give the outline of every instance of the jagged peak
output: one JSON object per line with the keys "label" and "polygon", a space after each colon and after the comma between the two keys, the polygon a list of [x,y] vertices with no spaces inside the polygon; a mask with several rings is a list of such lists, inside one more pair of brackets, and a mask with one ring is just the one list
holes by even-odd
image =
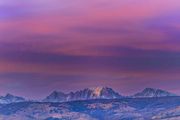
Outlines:
{"label": "jagged peak", "polygon": [[52,96],[56,98],[57,97],[61,96],[65,96],[66,94],[62,92],[58,91],[54,90],[56,91],[54,91],[46,98],[51,97],[52,97]]}
{"label": "jagged peak", "polygon": [[134,97],[159,97],[172,96],[176,96],[176,95],[165,90],[154,88],[145,88],[144,90],[140,92],[135,94]]}
{"label": "jagged peak", "polygon": [[9,93],[8,93],[4,96],[7,97],[15,97],[15,96]]}
{"label": "jagged peak", "polygon": [[57,90],[54,91],[50,94],[66,94],[60,91],[55,91]]}
{"label": "jagged peak", "polygon": [[106,89],[108,87],[102,86],[99,86],[95,87],[90,87],[87,89],[95,90],[100,89],[103,90],[101,89]]}
{"label": "jagged peak", "polygon": [[150,91],[154,92],[158,90],[161,90],[159,89],[153,88],[147,87],[149,88],[145,88],[142,92],[145,92]]}
{"label": "jagged peak", "polygon": [[99,86],[97,87],[92,87],[87,89],[89,89],[93,91],[93,92],[96,96],[100,96],[100,95],[102,91],[103,90],[108,88],[106,87]]}
{"label": "jagged peak", "polygon": [[113,89],[105,86],[96,86],[98,87],[94,87],[86,88],[94,91],[96,91],[109,90],[111,90]]}
{"label": "jagged peak", "polygon": [[[111,88],[103,86],[98,86],[96,87],[92,87],[86,88],[83,90],[79,90],[81,91],[88,90],[92,92],[94,96],[97,96],[98,97],[99,95],[100,97],[103,92],[113,92],[117,94],[119,93],[117,93]],[[120,96],[120,95],[119,94],[119,96]]]}
{"label": "jagged peak", "polygon": [[146,88],[142,91],[145,92],[149,92],[147,91],[154,92],[163,92],[170,93],[168,91],[160,89],[154,88]]}

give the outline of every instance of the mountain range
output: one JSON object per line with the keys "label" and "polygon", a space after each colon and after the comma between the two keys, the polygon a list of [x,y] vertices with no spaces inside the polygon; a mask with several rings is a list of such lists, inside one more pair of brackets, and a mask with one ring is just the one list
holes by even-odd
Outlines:
{"label": "mountain range", "polygon": [[[161,97],[176,96],[178,96],[174,94],[164,90],[151,88],[146,88],[142,91],[135,94],[131,96],[125,96],[121,95],[117,92],[112,89],[113,88],[103,87],[96,87],[92,88],[88,88],[81,90],[73,92],[67,93],[67,94],[62,92],[56,91],[54,91],[49,95],[41,101],[38,102],[65,102],[72,101],[85,100],[102,99],[112,99],[129,98],[146,98]],[[16,96],[10,94],[6,94],[8,95],[2,96],[0,98],[0,104],[6,104],[18,102],[22,102],[27,101],[25,98]]]}
{"label": "mountain range", "polygon": [[81,100],[98,99],[113,99],[122,98],[122,96],[120,95],[112,89],[107,87],[97,87],[95,88],[86,88],[86,89],[74,92],[71,92],[67,94],[60,92],[55,91],[53,92],[42,101],[46,102],[59,102],[72,101]]}
{"label": "mountain range", "polygon": [[97,87],[93,88],[88,88],[74,92],[66,93],[54,91],[47,97],[40,101],[29,101],[21,97],[16,96],[9,94],[0,97],[0,120],[180,120],[180,97],[172,93],[163,90],[150,88],[146,88],[140,92],[137,93],[131,96],[123,96],[116,92],[112,89],[107,87]]}
{"label": "mountain range", "polygon": [[141,92],[137,93],[134,95],[132,96],[136,98],[153,97],[163,97],[172,96],[176,96],[176,95],[167,91],[159,89],[147,88],[146,88]]}

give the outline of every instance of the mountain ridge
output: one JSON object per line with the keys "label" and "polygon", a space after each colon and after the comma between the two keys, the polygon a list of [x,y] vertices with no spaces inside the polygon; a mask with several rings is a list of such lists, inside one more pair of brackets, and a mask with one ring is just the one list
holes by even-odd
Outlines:
{"label": "mountain ridge", "polygon": [[22,97],[16,96],[9,93],[8,93],[4,96],[0,96],[0,104],[6,104],[18,102],[22,102],[26,101],[26,99]]}
{"label": "mountain ridge", "polygon": [[149,97],[163,97],[174,96],[178,96],[165,90],[153,88],[145,88],[144,90],[133,95],[132,97],[137,98],[142,98],[146,97],[144,98]]}
{"label": "mountain ridge", "polygon": [[[129,98],[145,98],[160,97],[177,96],[179,95],[176,95],[167,91],[161,89],[151,88],[146,88],[143,90],[134,94],[135,95],[129,96],[124,96],[115,91],[111,88],[107,87],[103,87],[99,86],[101,87],[93,87],[87,88],[80,90],[67,93],[64,93],[56,90],[54,91],[49,95],[43,99],[41,100],[37,100],[40,102],[65,102],[83,100],[100,99],[112,99]],[[7,104],[17,102],[22,102],[27,101],[25,98],[12,95],[8,93],[4,96],[0,96],[0,104]],[[37,101],[36,99],[35,101]]]}
{"label": "mountain ridge", "polygon": [[[104,87],[97,87],[93,88],[86,88],[82,90],[77,91],[68,93],[67,94],[60,92],[55,91],[51,93],[51,94],[44,99],[42,100],[45,102],[59,102],[70,101],[81,100],[98,99],[111,99],[120,98],[122,97],[119,93],[115,92],[112,88]],[[58,95],[60,96],[57,96]]]}

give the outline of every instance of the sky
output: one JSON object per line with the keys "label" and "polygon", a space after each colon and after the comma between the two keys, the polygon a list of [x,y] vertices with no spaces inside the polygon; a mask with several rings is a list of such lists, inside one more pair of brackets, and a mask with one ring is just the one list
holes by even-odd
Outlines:
{"label": "sky", "polygon": [[180,22],[180,0],[88,0],[0,0],[0,95],[4,95],[8,93],[29,98],[39,99],[45,97],[54,90],[68,92],[83,89],[88,87],[105,86],[110,87],[117,91],[123,95],[130,95],[147,87],[158,88],[166,90],[180,95]]}

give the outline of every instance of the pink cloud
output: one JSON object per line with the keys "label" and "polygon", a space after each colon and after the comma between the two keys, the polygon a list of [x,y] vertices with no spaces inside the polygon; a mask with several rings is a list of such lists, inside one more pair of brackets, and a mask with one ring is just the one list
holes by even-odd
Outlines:
{"label": "pink cloud", "polygon": [[[175,90],[167,85],[172,78],[174,86],[180,78],[179,73],[179,58],[178,58],[180,50],[179,33],[179,18],[178,13],[180,9],[180,0],[158,0],[154,1],[150,0],[140,0],[136,1],[132,0],[110,0],[91,0],[87,1],[79,0],[73,1],[75,0],[33,0],[29,1],[19,0],[7,0],[0,2],[0,13],[4,12],[0,16],[0,53],[1,57],[0,62],[0,73],[7,73],[11,72],[22,73],[32,73],[54,75],[85,75],[90,76],[107,75],[108,80],[106,81],[99,78],[99,81],[91,80],[82,80],[75,85],[71,84],[70,87],[78,88],[81,86],[107,85],[114,86],[115,89],[123,90],[119,88],[127,89],[129,85],[137,89],[139,84],[150,83],[154,86],[160,87],[163,82],[165,82],[165,88],[174,91],[180,91],[176,88]],[[52,83],[57,87],[61,84],[65,85],[67,81],[58,81],[58,84]],[[117,78],[122,78],[122,75],[124,79],[119,79],[112,82],[110,79],[114,77]],[[162,56],[157,54],[158,51],[164,54]],[[161,83],[153,84],[157,80]],[[127,79],[128,77],[132,78],[129,82]],[[0,78],[0,83],[5,80]],[[13,81],[7,81],[7,83],[11,83]],[[121,49],[123,48],[128,48],[128,50]],[[135,62],[129,58],[136,60]],[[53,88],[52,87],[47,89],[49,90]],[[124,90],[124,92],[130,92],[125,90]]]}

